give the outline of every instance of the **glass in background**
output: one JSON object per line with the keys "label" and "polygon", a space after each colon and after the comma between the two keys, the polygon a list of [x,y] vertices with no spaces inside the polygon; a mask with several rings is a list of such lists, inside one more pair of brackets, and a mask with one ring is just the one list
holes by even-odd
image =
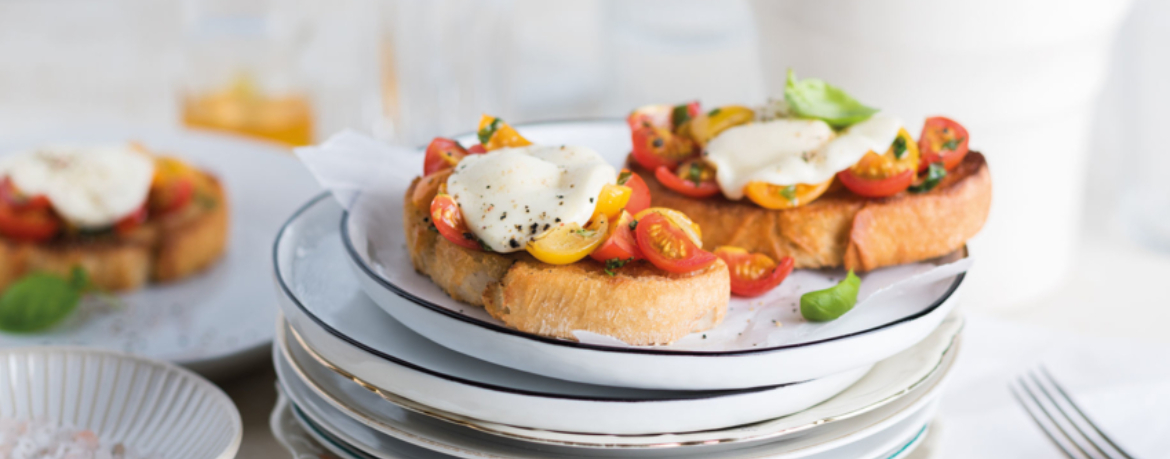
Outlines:
{"label": "glass in background", "polygon": [[995,189],[990,218],[982,232],[969,243],[978,266],[971,274],[965,296],[980,308],[1016,307],[1057,287],[1071,263],[1080,225],[1091,131],[1098,122],[1098,101],[1108,67],[1114,38],[1130,2],[1125,0],[1074,0],[1056,6],[1045,0],[824,0],[813,2],[776,2],[757,0],[755,6],[766,82],[771,94],[782,94],[786,70],[792,67],[799,76],[822,78],[847,90],[861,100],[904,118],[911,132],[918,132],[925,117],[944,113],[966,125],[973,136],[971,146],[987,154]]}
{"label": "glass in background", "polygon": [[297,64],[304,37],[304,25],[296,19],[295,10],[275,1],[261,0],[185,0],[184,5],[184,68],[180,98],[183,123],[187,126],[225,131],[276,141],[292,146],[308,145],[313,142],[314,116],[306,84],[299,76]]}

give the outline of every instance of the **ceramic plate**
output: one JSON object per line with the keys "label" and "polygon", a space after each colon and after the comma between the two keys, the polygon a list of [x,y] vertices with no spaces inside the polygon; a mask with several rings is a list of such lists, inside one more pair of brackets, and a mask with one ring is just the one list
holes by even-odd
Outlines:
{"label": "ceramic plate", "polygon": [[[385,425],[404,409],[441,421],[464,426],[500,437],[522,440],[527,443],[595,449],[662,449],[758,442],[799,434],[816,426],[852,418],[896,402],[940,373],[953,358],[952,346],[961,325],[957,319],[946,323],[938,331],[922,343],[892,358],[877,364],[871,372],[841,394],[807,410],[788,416],[758,423],[699,432],[638,435],[613,435],[585,434],[524,428],[487,422],[441,410],[374,387],[365,381],[331,370],[318,362],[303,348],[274,346],[283,354],[283,364],[295,372],[297,381],[310,388],[317,397],[328,401],[336,408],[354,417],[371,421],[371,426],[393,436],[397,427]],[[368,397],[371,391],[391,403],[355,402],[355,397]]]}
{"label": "ceramic plate", "polygon": [[[481,309],[453,300],[412,266],[402,230],[402,198],[416,164],[395,164],[389,175],[366,186],[342,219],[342,237],[361,286],[379,306],[415,331],[449,348],[498,364],[552,377],[594,384],[653,389],[698,390],[747,388],[810,380],[870,364],[905,349],[927,336],[952,308],[964,275],[957,272],[877,295],[838,320],[821,325],[801,319],[797,306],[800,293],[827,287],[845,275],[840,271],[797,270],[778,288],[757,299],[732,298],[726,319],[714,329],[688,336],[668,346],[636,347],[607,344],[605,338],[587,343],[543,337],[508,328]],[[522,133],[536,143],[587,145],[616,165],[624,163],[629,147],[628,127],[621,121],[546,123],[520,126]],[[861,298],[895,282],[932,270],[939,261],[883,268],[863,275]],[[956,253],[946,261],[964,257]],[[421,154],[411,157],[421,164]]]}
{"label": "ceramic plate", "polygon": [[69,428],[93,431],[104,445],[123,444],[135,451],[145,454],[162,454],[171,459],[229,459],[234,457],[242,439],[242,420],[233,403],[219,388],[188,370],[163,362],[102,350],[64,347],[27,347],[0,350],[0,419],[47,422]]}
{"label": "ceramic plate", "polygon": [[807,382],[732,391],[652,391],[591,385],[543,377],[482,361],[437,345],[400,324],[370,301],[345,265],[347,259],[336,232],[337,206],[313,206],[278,238],[275,263],[282,309],[295,330],[291,337],[307,348],[318,361],[374,386],[433,408],[486,421],[530,428],[584,433],[639,434],[708,430],[772,419],[808,408],[840,392],[863,376],[871,364]]}
{"label": "ceramic plate", "polygon": [[56,132],[15,140],[0,141],[0,154],[8,154],[48,142],[92,143],[137,140],[156,151],[181,157],[217,175],[224,183],[231,202],[231,224],[229,248],[223,259],[209,271],[172,285],[155,286],[121,296],[124,306],[110,309],[99,302],[87,303],[67,322],[47,332],[29,335],[0,334],[0,347],[39,345],[78,345],[118,350],[178,363],[215,378],[235,372],[267,352],[276,318],[276,296],[269,286],[268,248],[272,237],[291,213],[321,189],[289,151],[271,144],[233,137],[181,131],[120,130]]}
{"label": "ceramic plate", "polygon": [[[905,426],[906,440],[898,444],[906,446],[933,414],[933,405],[956,354],[949,352],[937,371],[903,397],[863,413],[845,418],[827,419],[784,437],[764,442],[742,443],[664,443],[652,448],[630,449],[626,448],[586,449],[571,446],[535,443],[489,435],[480,431],[443,422],[382,402],[374,395],[322,368],[307,370],[315,374],[307,378],[274,348],[278,377],[284,391],[305,416],[324,432],[371,455],[378,457],[396,457],[378,453],[394,447],[395,442],[404,442],[453,456],[468,458],[540,458],[553,456],[571,459],[589,457],[703,458],[718,459],[807,457],[844,448],[888,431],[899,425]],[[872,453],[830,457],[881,457],[882,452],[896,453],[892,443],[875,440],[880,445]],[[328,391],[323,390],[312,377],[325,378]],[[678,440],[678,436],[661,436],[668,440]]]}

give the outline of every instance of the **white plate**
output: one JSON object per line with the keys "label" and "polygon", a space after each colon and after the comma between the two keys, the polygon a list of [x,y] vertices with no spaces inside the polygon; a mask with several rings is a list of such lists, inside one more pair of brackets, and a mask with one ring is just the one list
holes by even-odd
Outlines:
{"label": "white plate", "polygon": [[707,430],[751,423],[797,412],[828,399],[861,378],[872,364],[814,380],[784,385],[732,391],[652,391],[591,385],[543,377],[482,361],[435,344],[396,321],[365,297],[352,273],[346,267],[346,256],[336,232],[340,209],[323,197],[322,205],[312,205],[283,231],[276,244],[276,274],[282,309],[295,331],[294,337],[322,363],[347,373],[364,382],[429,407],[490,422],[537,429],[600,434],[642,434]]}
{"label": "white plate", "polygon": [[[274,347],[274,358],[280,383],[284,391],[308,419],[329,434],[376,457],[393,458],[391,454],[381,455],[380,451],[395,451],[396,442],[405,442],[453,456],[467,458],[528,458],[561,457],[569,459],[589,457],[654,457],[728,459],[777,457],[790,458],[806,457],[844,448],[887,431],[896,425],[906,425],[916,433],[933,413],[933,404],[954,361],[956,352],[949,352],[935,373],[902,397],[866,412],[841,418],[830,418],[810,423],[803,429],[773,441],[748,443],[664,443],[652,448],[581,449],[576,447],[526,442],[493,436],[473,429],[439,421],[383,402],[376,396],[321,367],[307,369],[312,375],[307,379]],[[883,449],[872,452],[890,451],[892,443],[875,440]],[[872,455],[834,456],[835,457],[881,457],[879,453]],[[314,378],[320,378],[327,387],[321,387]],[[679,436],[664,436],[664,440],[672,440]]]}
{"label": "white plate", "polygon": [[242,425],[239,413],[231,401],[220,389],[191,371],[163,362],[102,350],[64,347],[28,347],[0,350],[0,418],[48,422],[66,427],[93,431],[104,445],[121,443],[136,451],[146,454],[158,453],[172,459],[229,459],[234,457],[242,439]]}
{"label": "white plate", "polygon": [[276,317],[276,296],[269,286],[270,270],[267,262],[272,237],[291,213],[321,189],[304,168],[287,150],[271,144],[234,137],[183,131],[131,130],[73,130],[0,141],[0,155],[50,142],[116,142],[137,139],[153,150],[182,157],[217,175],[225,185],[232,211],[229,247],[223,259],[208,271],[178,283],[152,287],[122,296],[125,306],[117,308],[103,307],[100,302],[87,303],[65,323],[44,333],[25,335],[0,333],[0,347],[39,345],[78,345],[122,351],[175,362],[214,378],[239,371],[267,353]]}
{"label": "white plate", "polygon": [[[732,298],[726,319],[714,329],[684,337],[672,345],[653,347],[619,346],[548,338],[508,328],[481,309],[451,299],[428,278],[414,271],[402,229],[402,198],[412,173],[412,164],[394,164],[394,176],[369,183],[342,219],[342,237],[362,288],[382,308],[415,331],[447,347],[490,362],[556,378],[610,386],[681,390],[709,390],[747,388],[810,380],[870,364],[904,350],[928,335],[953,308],[964,275],[954,275],[867,302],[836,321],[817,325],[802,319],[796,306],[801,293],[825,287],[844,276],[844,272],[797,270],[778,288],[758,299]],[[619,121],[545,123],[521,126],[522,134],[538,143],[588,145],[616,166],[623,163],[629,150],[628,126]],[[918,263],[881,269],[862,276],[862,298],[890,283],[930,270],[934,263]]]}
{"label": "white plate", "polygon": [[[319,398],[326,400],[337,409],[355,418],[367,420],[369,425],[389,435],[394,435],[400,430],[394,421],[404,409],[438,420],[467,427],[497,436],[550,446],[594,449],[657,450],[751,443],[796,435],[820,425],[846,420],[897,402],[915,389],[924,385],[939,373],[943,373],[956,352],[951,352],[961,325],[959,318],[947,322],[934,334],[915,347],[877,364],[871,372],[841,394],[807,410],[788,416],[758,423],[699,432],[640,435],[614,435],[584,434],[515,427],[469,418],[418,403],[405,397],[375,388],[364,381],[332,371],[319,363],[300,346],[280,347],[278,342],[274,347],[284,355],[277,358],[279,366],[287,366],[293,375],[279,373],[283,380],[293,379],[307,387]],[[389,402],[373,403],[378,398],[369,396],[371,391]],[[289,394],[300,403],[295,394]]]}

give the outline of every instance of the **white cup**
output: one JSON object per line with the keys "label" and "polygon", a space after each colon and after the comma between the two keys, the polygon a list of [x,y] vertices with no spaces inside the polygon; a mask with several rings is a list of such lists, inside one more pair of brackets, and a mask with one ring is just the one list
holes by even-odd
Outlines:
{"label": "white cup", "polygon": [[772,96],[781,96],[787,70],[791,68],[801,77],[818,77],[842,88],[859,100],[904,118],[915,135],[926,117],[943,114],[965,125],[971,136],[971,149],[985,153],[991,168],[994,192],[991,214],[983,231],[969,243],[978,267],[970,274],[967,303],[980,308],[1009,307],[1041,295],[1058,284],[1071,262],[1077,236],[1090,134],[1117,27],[1129,7],[1129,0],[1078,0],[1059,2],[1040,0],[841,0],[789,1],[755,0],[754,5],[766,86]]}

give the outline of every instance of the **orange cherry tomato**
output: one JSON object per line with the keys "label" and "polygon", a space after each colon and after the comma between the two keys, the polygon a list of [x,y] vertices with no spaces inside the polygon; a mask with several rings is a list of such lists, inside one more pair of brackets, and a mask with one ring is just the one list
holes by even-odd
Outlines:
{"label": "orange cherry tomato", "polygon": [[0,183],[0,201],[6,203],[16,210],[32,210],[47,209],[51,207],[51,203],[45,195],[27,196],[21,193],[15,186],[10,177],[5,177]]}
{"label": "orange cherry tomato", "polygon": [[129,234],[146,222],[148,215],[147,207],[143,205],[129,215],[118,221],[114,226],[116,234],[125,236]]}
{"label": "orange cherry tomato", "polygon": [[605,215],[607,219],[612,220],[616,219],[621,211],[625,208],[632,194],[632,190],[629,186],[605,184],[596,201],[595,209],[593,214],[591,220],[597,219],[599,215]]}
{"label": "orange cherry tomato", "polygon": [[921,158],[918,168],[920,173],[926,171],[930,164],[941,161],[945,169],[949,171],[954,169],[963,159],[968,151],[969,136],[966,129],[960,124],[948,118],[942,117],[931,117],[926,120],[918,142]]}
{"label": "orange cherry tomato", "polygon": [[624,208],[632,214],[636,214],[650,207],[651,199],[648,187],[640,176],[626,169],[622,169],[617,181],[619,185],[623,185],[628,187],[633,191]]}
{"label": "orange cherry tomato", "polygon": [[607,239],[589,255],[593,259],[604,262],[614,259],[621,260],[642,260],[644,256],[638,246],[632,227],[635,222],[633,215],[623,209],[617,218],[610,220]]}
{"label": "orange cherry tomato", "polygon": [[775,210],[793,208],[810,203],[826,192],[832,183],[832,178],[818,184],[799,184],[787,186],[780,186],[758,181],[749,183],[745,188],[744,192],[749,199],[762,207]]}
{"label": "orange cherry tomato", "polygon": [[638,246],[648,260],[658,268],[669,272],[684,273],[706,268],[715,263],[718,258],[713,254],[698,247],[682,229],[665,216],[659,213],[650,213],[638,221],[635,231],[635,235]]}
{"label": "orange cherry tomato", "polygon": [[533,144],[519,134],[515,129],[499,118],[484,114],[481,117],[477,134],[480,141],[484,148],[488,151],[504,148],[527,146]]}
{"label": "orange cherry tomato", "polygon": [[180,210],[193,201],[198,173],[195,169],[180,160],[173,158],[161,157],[156,159],[156,168],[147,203],[149,213],[153,215],[162,215]]}
{"label": "orange cherry tomato", "polygon": [[18,210],[4,202],[0,202],[0,234],[8,238],[20,241],[33,242],[41,242],[51,239],[60,231],[62,224],[60,220],[50,209],[44,208],[36,209]]}
{"label": "orange cherry tomato", "polygon": [[851,169],[847,169],[838,173],[837,177],[843,185],[855,194],[870,198],[882,198],[895,195],[909,188],[916,175],[914,170],[907,170],[889,177],[878,179],[872,179],[860,176]]}
{"label": "orange cherry tomato", "polygon": [[430,175],[441,170],[452,168],[464,157],[468,155],[468,151],[463,148],[459,143],[451,139],[435,137],[426,149],[424,163],[424,175]]}
{"label": "orange cherry tomato", "polygon": [[655,175],[659,182],[671,190],[692,198],[700,199],[714,196],[720,192],[719,186],[715,179],[714,170],[701,161],[691,160],[680,164],[677,174],[662,165],[655,171]]}
{"label": "orange cherry tomato", "polygon": [[728,246],[720,246],[713,252],[729,266],[731,292],[736,295],[746,297],[755,297],[766,293],[782,283],[794,268],[794,259],[786,256],[777,263],[767,256],[762,254],[748,252],[743,248]]}
{"label": "orange cherry tomato", "polygon": [[433,223],[440,234],[449,241],[461,247],[471,250],[481,250],[482,247],[478,239],[468,228],[462,216],[461,211],[453,197],[446,194],[440,194],[435,197],[430,206],[431,216]]}

